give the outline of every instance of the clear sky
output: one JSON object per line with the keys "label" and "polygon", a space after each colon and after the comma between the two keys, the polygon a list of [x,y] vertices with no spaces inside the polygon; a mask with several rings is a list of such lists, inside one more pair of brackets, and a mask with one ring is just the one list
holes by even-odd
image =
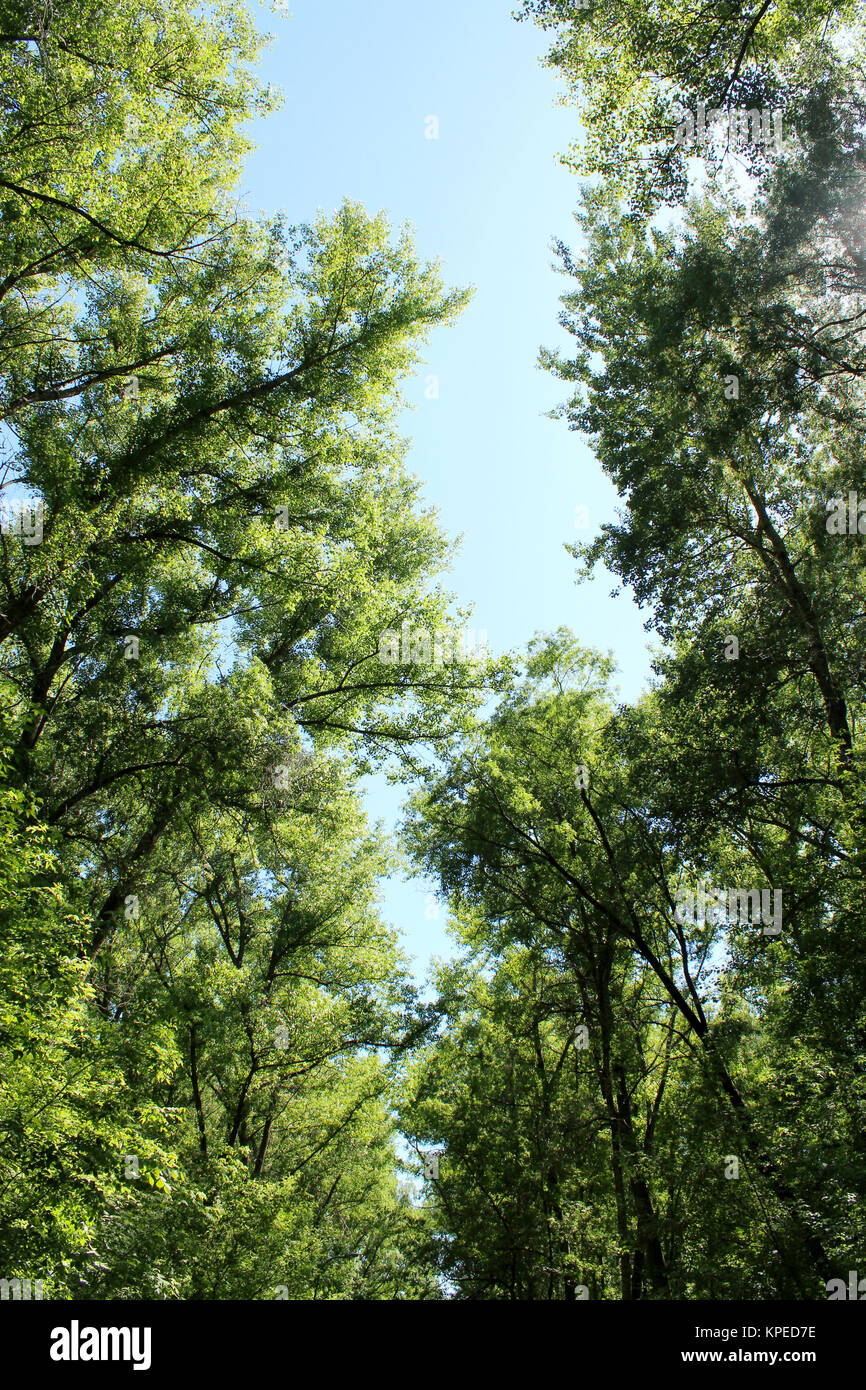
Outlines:
{"label": "clear sky", "polygon": [[[334,211],[347,196],[387,213],[394,227],[410,221],[420,256],[441,259],[446,284],[475,286],[475,297],[460,319],[431,337],[425,367],[404,389],[413,407],[404,418],[404,433],[413,440],[409,463],[449,535],[463,535],[462,548],[445,582],[463,603],[474,604],[474,627],[486,630],[491,652],[523,646],[534,633],[568,625],[582,643],[615,653],[622,699],[636,697],[648,677],[649,660],[643,620],[627,592],[613,600],[611,575],[577,588],[574,563],[563,544],[586,538],[616,511],[617,497],[584,442],[562,422],[544,418],[567,389],[535,365],[540,345],[567,347],[572,340],[557,326],[558,297],[568,285],[553,266],[552,236],[575,244],[578,180],[556,160],[577,134],[576,114],[556,105],[556,77],[540,65],[545,36],[533,25],[513,21],[509,0],[366,0],[290,0],[286,11],[261,6],[261,26],[276,36],[262,63],[264,79],[284,93],[283,107],[251,128],[256,147],[247,163],[244,194],[252,212],[284,208],[291,223],[310,220],[319,209]],[[450,955],[442,911],[428,902],[429,882],[386,882],[383,911],[401,931],[419,979],[425,975],[431,953]],[[376,780],[369,790],[369,813],[391,825],[399,807],[399,794]],[[578,533],[574,524],[579,505],[588,508],[589,530]]]}

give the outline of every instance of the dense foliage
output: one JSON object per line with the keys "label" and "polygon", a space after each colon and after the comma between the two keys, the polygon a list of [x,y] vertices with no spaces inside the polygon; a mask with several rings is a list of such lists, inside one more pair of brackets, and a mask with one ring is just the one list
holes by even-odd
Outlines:
{"label": "dense foliage", "polygon": [[376,885],[392,854],[363,820],[358,774],[427,738],[446,738],[463,718],[479,676],[468,664],[420,670],[379,662],[379,633],[405,618],[438,627],[448,603],[433,581],[447,548],[433,517],[421,510],[394,425],[399,377],[412,365],[421,336],[463,302],[378,219],[348,204],[331,220],[296,229],[244,216],[230,195],[244,147],[238,124],[262,98],[247,73],[256,45],[243,9],[230,3],[203,17],[170,0],[147,7],[60,6],[6,17],[1,52],[4,105],[0,322],[7,514],[2,553],[4,750],[3,1055],[0,1262],[5,1277],[43,1277],[46,1296],[192,1298],[422,1295],[436,1284],[410,1257],[424,1225],[396,1171],[389,1073],[424,1020],[395,941],[376,911]]}
{"label": "dense foliage", "polygon": [[[862,33],[855,5],[765,0],[744,7],[526,0],[583,122],[580,249],[558,242],[571,353],[541,353],[569,393],[559,413],[587,436],[623,501],[619,517],[574,553],[584,574],[602,561],[644,606],[660,641],[653,687],[632,707],[615,703],[611,663],[561,630],[496,663],[383,659],[382,633],[456,630],[459,615],[437,581],[450,548],[406,468],[399,391],[427,333],[465,303],[386,221],[351,203],[311,225],[250,216],[234,196],[249,116],[270,106],[253,73],[261,42],[241,1],[44,4],[0,6],[0,501],[0,1277],[43,1280],[46,1297],[107,1299],[817,1299],[862,1256],[866,1163],[864,800],[866,422],[866,102]],[[361,777],[382,767],[411,786],[402,849],[440,883],[457,949],[423,1000],[376,899],[397,851],[364,817]],[[781,109],[785,141],[682,143],[676,106]]]}

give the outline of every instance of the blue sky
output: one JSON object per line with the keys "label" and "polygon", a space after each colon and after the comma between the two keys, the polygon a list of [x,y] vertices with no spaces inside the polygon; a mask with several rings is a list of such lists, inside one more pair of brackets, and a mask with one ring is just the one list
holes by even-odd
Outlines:
{"label": "blue sky", "polygon": [[[403,388],[410,403],[402,428],[412,441],[409,463],[449,535],[463,534],[462,549],[445,581],[461,602],[474,604],[474,627],[486,630],[491,652],[523,646],[534,633],[567,624],[584,644],[614,651],[622,698],[635,698],[648,676],[649,658],[642,618],[627,592],[612,600],[609,574],[577,588],[574,562],[562,546],[589,535],[617,509],[616,494],[580,437],[544,414],[563,398],[565,387],[535,365],[540,345],[567,347],[571,340],[557,325],[558,297],[568,285],[553,267],[552,236],[575,244],[578,182],[556,159],[579,132],[575,112],[557,106],[555,74],[540,66],[545,37],[533,25],[512,20],[509,0],[441,0],[434,6],[395,0],[289,0],[290,12],[261,8],[261,25],[275,36],[261,63],[262,76],[285,96],[279,111],[250,129],[257,147],[247,162],[244,193],[252,212],[284,208],[290,222],[309,221],[319,209],[334,211],[347,196],[388,215],[394,228],[410,221],[420,256],[441,259],[446,284],[475,286],[474,298],[460,319],[431,337],[425,367]],[[419,977],[425,975],[431,953],[450,954],[443,910],[427,902],[432,883],[394,879],[384,884],[383,911],[400,930]],[[369,791],[369,814],[391,826],[399,807],[399,793],[376,779]],[[578,506],[588,510],[589,530],[574,529]],[[438,120],[438,138],[427,138],[431,116]]]}

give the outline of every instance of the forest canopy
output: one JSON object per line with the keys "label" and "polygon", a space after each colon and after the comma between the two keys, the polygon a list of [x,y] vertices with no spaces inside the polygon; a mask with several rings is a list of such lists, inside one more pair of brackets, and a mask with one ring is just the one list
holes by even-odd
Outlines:
{"label": "forest canopy", "polygon": [[[866,769],[864,765],[866,461],[866,80],[862,15],[853,2],[762,0],[741,6],[527,0],[517,18],[539,26],[574,118],[576,244],[555,240],[568,349],[541,348],[540,362],[562,386],[558,418],[583,435],[620,498],[618,517],[573,551],[579,580],[603,566],[641,606],[658,643],[651,687],[629,705],[617,701],[613,661],[562,628],[495,656],[465,648],[467,610],[442,583],[454,546],[410,471],[400,392],[432,331],[456,320],[470,296],[417,254],[411,234],[349,198],[331,215],[252,215],[238,196],[251,122],[275,102],[258,75],[264,43],[243,0],[55,4],[4,4],[0,54],[0,1274],[63,1300],[508,1300],[819,1299],[863,1257],[866,1186]],[[403,861],[437,882],[455,947],[422,990],[379,903],[379,883]],[[380,771],[407,789],[399,843],[369,821],[362,785]]]}

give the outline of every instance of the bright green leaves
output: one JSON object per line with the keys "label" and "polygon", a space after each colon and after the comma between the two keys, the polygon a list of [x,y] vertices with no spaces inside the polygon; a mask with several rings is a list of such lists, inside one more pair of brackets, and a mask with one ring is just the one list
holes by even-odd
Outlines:
{"label": "bright green leaves", "polygon": [[[421,502],[395,424],[401,385],[429,331],[450,321],[466,301],[385,222],[352,202],[310,226],[241,216],[231,193],[245,148],[242,123],[269,103],[249,71],[261,43],[244,8],[230,0],[197,13],[181,0],[147,5],[47,7],[39,25],[0,44],[4,162],[0,175],[0,409],[12,442],[11,477],[45,508],[41,542],[3,534],[0,676],[9,741],[8,870],[1,907],[7,965],[0,969],[0,1031],[12,1065],[0,1122],[13,1136],[0,1194],[4,1270],[37,1268],[58,1296],[250,1298],[435,1294],[429,1274],[413,1267],[423,1228],[395,1175],[387,1062],[424,1023],[393,935],[376,910],[377,883],[394,858],[360,811],[356,775],[393,755],[399,772],[464,725],[488,678],[468,665],[390,667],[378,658],[382,630],[398,625],[454,626],[450,597],[435,582],[451,546]],[[49,860],[33,811],[53,832]]]}
{"label": "bright green leaves", "polygon": [[[798,135],[813,87],[829,78],[843,83],[846,62],[862,49],[862,29],[854,3],[839,6],[816,0],[804,5],[781,0],[751,0],[747,5],[708,5],[699,8],[673,0],[646,5],[640,0],[601,0],[586,7],[571,0],[525,0],[520,17],[533,17],[554,36],[547,63],[565,79],[568,95],[579,107],[584,133],[566,160],[581,174],[600,177],[606,191],[624,199],[630,212],[643,221],[661,205],[683,202],[688,186],[688,160],[696,157],[716,166],[732,155],[758,176],[770,166],[773,152],[759,140],[729,140],[727,123],[702,145],[697,138],[700,102],[708,110],[781,111],[784,139]],[[690,140],[676,136],[685,113],[690,113],[696,132]]]}

